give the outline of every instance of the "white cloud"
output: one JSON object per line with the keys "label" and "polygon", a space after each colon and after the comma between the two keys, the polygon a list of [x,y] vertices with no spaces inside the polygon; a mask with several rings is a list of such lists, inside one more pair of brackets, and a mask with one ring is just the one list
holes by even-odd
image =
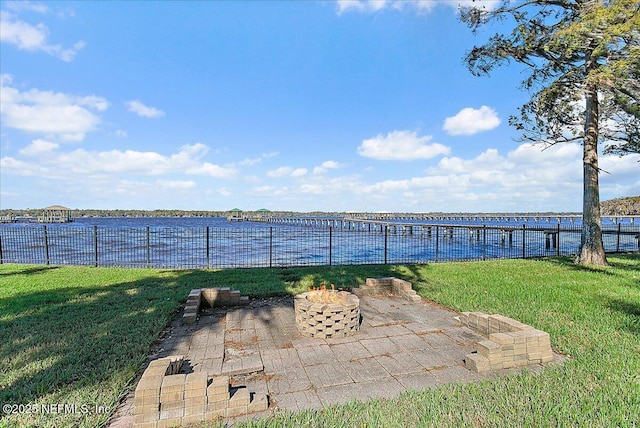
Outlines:
{"label": "white cloud", "polygon": [[429,159],[441,155],[446,155],[451,151],[448,147],[438,143],[427,144],[433,137],[429,136],[418,137],[417,132],[401,131],[396,131],[389,132],[386,137],[381,134],[371,139],[364,140],[357,150],[361,156],[382,160],[401,160],[406,161],[420,159]]}
{"label": "white cloud", "polygon": [[197,175],[202,175],[217,178],[229,178],[233,177],[237,175],[237,171],[235,168],[225,167],[217,165],[207,162],[203,163],[203,164],[196,167],[187,169],[185,172],[188,174]]}
{"label": "white cloud", "polygon": [[167,189],[176,190],[183,190],[193,188],[197,185],[194,181],[176,180],[156,180],[155,184],[160,187]]}
{"label": "white cloud", "polygon": [[26,132],[48,135],[71,141],[82,141],[87,133],[96,129],[102,118],[95,113],[104,111],[110,106],[106,99],[96,96],[76,96],[63,93],[33,89],[23,92],[11,86],[12,80],[10,76],[4,75],[1,80],[2,84],[1,90],[0,109],[3,125]]}
{"label": "white cloud", "polygon": [[292,172],[292,168],[287,166],[283,166],[283,167],[276,168],[278,169],[268,171],[267,174],[268,177],[277,178],[288,176]]}
{"label": "white cloud", "polygon": [[306,168],[296,168],[291,172],[290,176],[295,178],[296,177],[301,177],[306,175],[308,171]]}
{"label": "white cloud", "polygon": [[0,158],[0,170],[3,174],[21,176],[46,177],[50,176],[50,172],[48,168],[34,163],[25,162],[11,157]]}
{"label": "white cloud", "polygon": [[[21,50],[32,51],[41,51],[58,58],[66,62],[71,62],[79,51],[85,46],[85,42],[81,41],[75,42],[72,48],[65,48],[58,44],[50,44],[48,41],[49,31],[46,25],[41,23],[34,25],[20,20],[12,14],[5,11],[0,11],[0,42],[13,45]],[[46,11],[46,9],[40,8],[40,11]]]}
{"label": "white cloud", "polygon": [[[579,210],[581,206],[582,184],[582,154],[580,144],[562,144],[542,150],[541,146],[524,144],[507,153],[501,153],[496,149],[489,149],[474,158],[445,157],[422,175],[395,179],[366,180],[359,176],[326,177],[309,175],[298,183],[288,183],[282,186],[268,185],[253,189],[250,194],[262,197],[277,197],[281,204],[291,203],[299,207],[311,207],[329,210],[410,211],[491,212],[562,211]],[[612,156],[601,156],[600,166],[611,169],[612,175],[601,174],[601,195],[605,198],[637,193],[640,188],[640,177],[638,173],[640,154],[621,158]],[[318,195],[326,196],[324,205],[318,207]]]}
{"label": "white cloud", "polygon": [[3,172],[15,175],[20,175],[20,168],[25,168],[31,171],[55,170],[57,177],[81,176],[126,175],[154,176],[172,173],[183,173],[189,175],[201,175],[218,178],[233,178],[238,172],[233,168],[222,167],[208,162],[202,162],[201,158],[207,153],[208,149],[205,145],[198,143],[181,147],[178,152],[168,156],[155,152],[144,152],[133,150],[125,150],[93,151],[78,149],[67,152],[54,151],[57,145],[41,140],[36,140],[19,153],[26,156],[37,157],[35,163],[31,164],[11,158],[3,158]]}
{"label": "white cloud", "polygon": [[60,146],[56,143],[54,143],[39,139],[33,141],[30,145],[20,150],[19,149],[19,153],[25,156],[32,157],[51,154],[49,153]]}
{"label": "white cloud", "polygon": [[338,162],[331,160],[330,160],[323,162],[321,165],[322,168],[329,169],[336,169],[340,167],[340,165]]}
{"label": "white cloud", "polygon": [[332,160],[329,160],[324,162],[319,166],[314,167],[313,173],[316,174],[323,174],[327,172],[327,170],[332,169],[337,169],[341,167],[341,164],[336,161]]}
{"label": "white cloud", "polygon": [[165,114],[164,112],[158,109],[152,107],[148,107],[138,100],[127,101],[126,105],[128,106],[129,111],[135,113],[140,116],[145,117],[152,118],[156,118],[164,116]]}
{"label": "white cloud", "polygon": [[262,162],[262,160],[278,156],[279,152],[272,152],[268,153],[264,153],[258,157],[256,158],[245,158],[242,162],[238,163],[242,166],[253,166],[258,164]]}
{"label": "white cloud", "polygon": [[275,178],[290,177],[297,178],[305,176],[309,171],[305,168],[293,168],[288,166],[284,166],[276,169],[268,171],[267,174],[268,177]]}
{"label": "white cloud", "polygon": [[495,110],[487,106],[482,106],[478,109],[470,108],[464,108],[454,116],[446,118],[443,127],[446,132],[451,135],[472,135],[493,129],[499,126],[501,122]]}
{"label": "white cloud", "polygon": [[399,10],[408,10],[420,14],[425,14],[429,13],[439,4],[447,6],[457,10],[461,7],[473,7],[484,8],[488,10],[492,10],[498,7],[500,0],[336,0],[338,15],[350,11],[365,13],[375,13],[386,9]]}
{"label": "white cloud", "polygon": [[15,12],[25,11],[29,11],[39,13],[46,13],[50,10],[45,4],[39,3],[35,3],[30,1],[24,0],[18,1],[7,1],[6,4],[7,9],[9,9]]}

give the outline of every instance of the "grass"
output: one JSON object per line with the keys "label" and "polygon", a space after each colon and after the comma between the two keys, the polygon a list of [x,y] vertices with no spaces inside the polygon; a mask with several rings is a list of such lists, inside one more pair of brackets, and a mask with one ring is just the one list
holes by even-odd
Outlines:
{"label": "grass", "polygon": [[[109,415],[95,410],[96,405],[112,410],[133,385],[133,381],[160,334],[193,287],[230,286],[255,297],[306,292],[311,283],[351,287],[363,282],[366,277],[395,275],[411,281],[421,295],[453,309],[503,314],[549,332],[554,350],[571,356],[561,365],[548,367],[539,374],[527,372],[480,383],[455,385],[407,392],[394,399],[350,403],[317,411],[282,413],[266,419],[245,422],[248,427],[283,426],[299,427],[422,426],[532,426],[640,427],[640,255],[609,256],[611,267],[600,269],[580,268],[567,259],[494,261],[421,265],[325,267],[286,269],[246,269],[211,271],[190,271],[9,265],[0,265],[0,404],[24,405],[22,413],[0,413],[0,426],[100,426]],[[49,404],[76,405],[75,411],[50,414],[25,412]]]}

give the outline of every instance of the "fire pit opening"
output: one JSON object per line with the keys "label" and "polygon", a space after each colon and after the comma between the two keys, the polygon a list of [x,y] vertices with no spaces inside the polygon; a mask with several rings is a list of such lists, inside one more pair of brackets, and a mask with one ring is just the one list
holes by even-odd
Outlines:
{"label": "fire pit opening", "polygon": [[294,303],[297,328],[303,336],[317,338],[341,338],[355,334],[359,330],[360,318],[359,298],[355,295],[345,291],[329,290],[323,288],[299,294],[295,298]]}

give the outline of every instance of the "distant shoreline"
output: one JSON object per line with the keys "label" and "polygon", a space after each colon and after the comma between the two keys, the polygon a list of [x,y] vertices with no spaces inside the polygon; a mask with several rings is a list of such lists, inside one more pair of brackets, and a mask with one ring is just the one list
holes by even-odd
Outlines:
{"label": "distant shoreline", "polygon": [[[356,215],[395,216],[421,215],[430,216],[504,216],[508,215],[515,216],[570,216],[581,215],[581,212],[551,212],[547,211],[533,212],[435,212],[368,212],[352,211],[342,212],[320,211],[256,211],[248,210],[239,212],[249,215],[294,216],[352,216]],[[70,209],[73,218],[90,218],[94,217],[109,218],[127,217],[131,218],[142,217],[182,218],[187,217],[225,217],[237,211],[164,210],[119,210]],[[25,216],[31,215],[36,216],[41,213],[42,209],[1,209],[0,216],[11,214]]]}
{"label": "distant shoreline", "polygon": [[[424,212],[386,212],[344,211],[340,212],[326,211],[307,211],[269,210],[265,209],[253,210],[242,210],[236,208],[228,210],[188,210],[166,209],[147,210],[129,209],[71,209],[71,217],[76,218],[90,218],[95,217],[110,218],[127,217],[125,218],[148,217],[181,218],[198,217],[226,217],[232,214],[241,212],[246,215],[303,216],[360,216],[364,215],[398,217],[414,215],[445,216],[522,216],[572,216],[581,215],[581,212],[573,211],[554,212],[546,211],[524,212],[444,212],[440,211]],[[602,216],[623,216],[628,215],[635,216],[640,215],[640,195],[631,197],[619,198],[601,202]],[[30,209],[0,209],[0,216],[32,216],[36,217],[42,213],[42,209],[28,208]]]}

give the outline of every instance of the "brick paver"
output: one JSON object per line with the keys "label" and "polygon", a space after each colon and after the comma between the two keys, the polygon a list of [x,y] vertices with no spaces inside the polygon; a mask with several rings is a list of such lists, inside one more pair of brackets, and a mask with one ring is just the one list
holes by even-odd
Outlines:
{"label": "brick paver", "polygon": [[[205,372],[210,376],[224,374],[236,378],[251,391],[268,394],[272,409],[296,410],[321,407],[353,400],[394,397],[404,390],[434,387],[446,383],[466,382],[489,378],[496,375],[474,373],[465,367],[463,360],[485,338],[467,327],[459,327],[454,318],[457,314],[427,302],[410,302],[390,297],[360,297],[362,321],[358,334],[340,339],[319,339],[304,337],[296,330],[292,298],[257,300],[244,307],[204,309],[195,323],[187,326],[175,322],[154,358],[182,353],[194,373]],[[131,403],[127,401],[111,424],[112,428],[132,427]]]}

